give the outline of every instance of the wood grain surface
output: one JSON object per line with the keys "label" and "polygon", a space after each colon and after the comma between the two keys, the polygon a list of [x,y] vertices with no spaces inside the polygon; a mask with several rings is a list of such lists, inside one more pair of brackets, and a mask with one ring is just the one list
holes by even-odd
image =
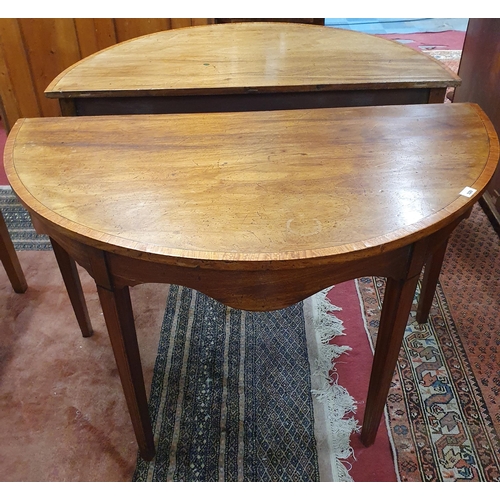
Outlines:
{"label": "wood grain surface", "polygon": [[235,23],[192,27],[160,32],[130,40],[99,52],[73,65],[53,80],[46,89],[46,96],[60,98],[97,96],[164,95],[187,95],[258,92],[322,91],[327,90],[393,88],[433,88],[459,85],[461,79],[438,62],[428,56],[397,43],[366,34],[321,26],[289,23]]}
{"label": "wood grain surface", "polygon": [[6,144],[6,172],[15,192],[30,209],[77,240],[108,251],[144,259],[164,257],[163,262],[176,257],[202,260],[206,266],[227,261],[282,261],[324,257],[374,254],[403,246],[446,224],[455,213],[468,209],[472,199],[459,194],[466,186],[483,191],[499,159],[495,132],[479,107],[467,104],[424,105],[191,115],[41,118],[18,121]]}
{"label": "wood grain surface", "polygon": [[[499,159],[498,138],[490,121],[477,104],[429,104],[421,105],[230,113],[44,118],[18,120],[7,141],[5,160],[7,175],[16,194],[34,217],[40,230],[51,236],[83,336],[93,333],[73,259],[85,268],[95,280],[141,457],[151,461],[155,448],[128,286],[150,282],[174,283],[195,288],[234,308],[261,311],[283,308],[334,284],[365,275],[385,276],[387,282],[360,440],[368,447],[375,440],[417,285],[424,263],[432,264],[424,295],[431,298],[449,235],[481,195],[490,180]],[[428,300],[419,310],[420,317],[427,317]]]}

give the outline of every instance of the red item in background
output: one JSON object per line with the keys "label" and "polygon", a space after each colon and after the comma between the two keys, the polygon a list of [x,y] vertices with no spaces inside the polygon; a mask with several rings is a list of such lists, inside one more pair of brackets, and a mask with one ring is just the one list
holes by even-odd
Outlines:
{"label": "red item in background", "polygon": [[[340,307],[342,311],[335,311],[335,316],[343,322],[345,336],[337,336],[334,341],[337,345],[347,345],[352,349],[341,355],[336,362],[335,367],[338,374],[338,384],[346,389],[357,403],[355,418],[360,426],[362,424],[373,356],[366,331],[355,281],[349,281],[334,286],[328,293],[327,297],[333,305]],[[348,461],[352,466],[349,473],[355,482],[396,482],[397,480],[391,447],[386,426],[383,418],[374,444],[367,448],[360,441],[360,434],[353,434],[351,438],[351,445],[354,451],[355,459],[351,457]]]}
{"label": "red item in background", "polygon": [[379,34],[375,36],[395,41],[404,40],[404,45],[420,51],[423,50],[462,50],[463,48],[465,37],[465,32],[461,31],[445,31],[443,32],[435,32],[403,34]]}

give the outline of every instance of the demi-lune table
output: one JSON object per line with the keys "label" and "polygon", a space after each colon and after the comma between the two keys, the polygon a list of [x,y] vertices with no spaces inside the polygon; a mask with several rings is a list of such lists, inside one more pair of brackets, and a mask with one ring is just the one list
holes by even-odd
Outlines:
{"label": "demi-lune table", "polygon": [[[386,276],[387,281],[363,424],[361,439],[368,447],[375,439],[421,270],[428,257],[441,249],[460,220],[466,217],[491,178],[499,158],[498,138],[489,120],[476,104],[430,104],[422,105],[226,113],[41,118],[18,120],[6,141],[5,168],[13,189],[31,215],[37,230],[50,236],[61,270],[76,260],[95,280],[140,452],[145,459],[153,458],[155,450],[128,287],[147,282],[171,283],[194,288],[230,306],[258,312],[286,307],[336,283],[368,275]],[[77,289],[72,304],[84,302]]]}
{"label": "demi-lune table", "polygon": [[321,26],[292,23],[257,22],[253,23],[233,23],[191,27],[160,32],[125,41],[82,59],[57,76],[45,90],[46,97],[59,99],[63,115],[84,115],[261,110],[444,102],[446,87],[457,87],[461,81],[459,77],[433,58],[396,42],[357,32]]}
{"label": "demi-lune table", "polygon": [[[47,87],[45,96],[59,99],[63,115],[71,116],[266,110],[404,104],[443,103],[447,87],[458,87],[461,82],[459,77],[433,58],[398,43],[362,33],[320,26],[293,23],[245,22],[193,27],[164,31],[129,40],[105,49],[78,62],[57,76]],[[435,255],[430,257],[425,269],[426,276],[420,300],[417,319],[422,323],[427,320],[446,247],[442,247]],[[76,287],[71,282],[76,273],[73,265],[64,266],[63,276],[69,290]],[[77,308],[80,326],[88,322],[86,309]]]}

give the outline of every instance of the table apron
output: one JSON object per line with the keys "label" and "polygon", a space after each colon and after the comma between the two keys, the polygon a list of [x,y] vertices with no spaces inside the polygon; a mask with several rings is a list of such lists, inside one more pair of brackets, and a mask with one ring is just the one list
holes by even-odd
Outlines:
{"label": "table apron", "polygon": [[[443,245],[460,221],[470,215],[470,208],[442,228],[414,242],[396,249],[358,258],[345,259],[340,256],[333,256],[329,259],[311,259],[310,263],[290,261],[290,265],[280,265],[278,269],[257,261],[253,270],[246,261],[245,268],[238,268],[239,263],[235,262],[233,269],[227,261],[223,266],[216,262],[211,266],[204,262],[198,266],[195,261],[174,263],[154,262],[148,254],[147,260],[102,250],[75,240],[51,224],[47,224],[32,213],[32,219],[38,232],[49,235],[81,266],[88,271],[98,286],[111,290],[146,283],[163,283],[191,287],[231,307],[252,311],[270,311],[290,306],[330,286],[364,276],[378,276],[399,280],[407,280],[420,273],[426,261],[430,259],[435,251]],[[420,255],[415,258],[415,251]]]}
{"label": "table apron", "polygon": [[[259,263],[259,269],[249,270],[185,266],[148,261],[104,251],[77,242],[64,235],[51,232],[50,236],[58,242],[76,262],[86,269],[93,278],[98,286],[111,290],[146,283],[162,283],[186,286],[197,290],[231,307],[252,311],[267,311],[280,309],[296,303],[330,286],[364,276],[380,276],[400,280],[406,280],[420,272],[423,264],[440,242],[445,241],[451,229],[436,233],[419,241],[394,250],[348,262],[335,260],[317,265],[312,261],[310,266],[294,267],[292,261],[290,267],[277,269],[266,269]],[[418,264],[410,267],[415,251],[419,252]]]}
{"label": "table apron", "polygon": [[296,109],[330,108],[360,106],[401,105],[443,102],[446,88],[435,88],[384,88],[357,90],[323,90],[296,92],[281,92],[257,91],[253,92],[249,88],[247,93],[237,94],[188,95],[168,96],[164,95],[116,96],[60,98],[61,113],[66,116],[141,114],[155,114],[213,112],[231,112]]}

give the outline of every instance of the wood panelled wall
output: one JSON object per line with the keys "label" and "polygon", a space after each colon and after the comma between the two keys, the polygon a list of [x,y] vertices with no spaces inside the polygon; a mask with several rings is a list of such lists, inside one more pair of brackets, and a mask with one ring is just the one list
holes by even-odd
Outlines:
{"label": "wood panelled wall", "polygon": [[17,119],[23,117],[60,116],[58,101],[44,97],[44,89],[58,74],[79,60],[99,50],[128,39],[159,31],[195,25],[213,24],[214,19],[145,19],[74,19],[70,18],[58,19],[0,19],[0,113],[7,132],[14,124]]}

